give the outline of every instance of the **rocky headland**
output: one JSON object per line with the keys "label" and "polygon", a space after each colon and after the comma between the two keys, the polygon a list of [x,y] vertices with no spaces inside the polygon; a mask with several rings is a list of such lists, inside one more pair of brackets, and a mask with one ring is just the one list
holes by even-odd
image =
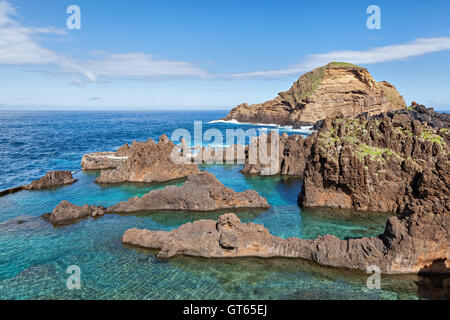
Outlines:
{"label": "rocky headland", "polygon": [[450,248],[448,212],[437,211],[433,213],[417,207],[413,213],[391,218],[387,222],[385,232],[377,237],[341,240],[331,235],[322,236],[312,240],[295,238],[283,239],[270,234],[264,226],[251,223],[242,223],[236,215],[232,213],[220,216],[218,220],[200,220],[183,225],[173,231],[153,231],[142,229],[129,229],[123,235],[122,242],[129,245],[160,250],[157,257],[168,258],[178,255],[187,255],[211,258],[262,257],[266,258],[275,257],[302,258],[314,261],[322,265],[362,270],[366,271],[368,266],[377,265],[382,273],[450,273]]}
{"label": "rocky headland", "polygon": [[171,156],[172,152],[175,147],[174,143],[168,139],[166,135],[162,135],[159,139],[158,143],[150,139],[145,142],[134,142],[130,146],[127,144],[119,148],[114,154],[115,157],[124,158],[124,162],[114,169],[110,170],[102,170],[100,175],[94,182],[101,184],[111,184],[129,182],[143,182],[147,183],[154,182],[164,182],[184,178],[199,171],[196,164],[177,164],[172,161]]}
{"label": "rocky headland", "polygon": [[307,125],[313,125],[318,121],[327,117],[333,117],[341,114],[345,117],[354,117],[366,113],[373,115],[406,107],[403,97],[398,93],[395,87],[385,81],[376,82],[366,69],[352,64],[339,62],[333,62],[325,66],[316,69],[301,76],[288,91],[280,92],[275,99],[259,104],[250,105],[246,103],[236,106],[223,120],[235,120],[243,122],[288,125],[296,127]]}

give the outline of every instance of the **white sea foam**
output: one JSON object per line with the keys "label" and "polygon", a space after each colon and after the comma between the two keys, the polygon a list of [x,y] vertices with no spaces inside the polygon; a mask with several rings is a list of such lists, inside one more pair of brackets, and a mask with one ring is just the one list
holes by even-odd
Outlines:
{"label": "white sea foam", "polygon": [[291,126],[280,126],[276,124],[253,123],[244,122],[240,122],[234,119],[230,120],[215,120],[208,122],[208,124],[221,123],[225,123],[239,125],[250,125],[266,127],[274,127],[280,129],[281,131],[292,132],[296,132],[306,134],[310,134],[314,132],[313,127],[314,126],[304,126],[299,128],[295,128],[295,129]]}

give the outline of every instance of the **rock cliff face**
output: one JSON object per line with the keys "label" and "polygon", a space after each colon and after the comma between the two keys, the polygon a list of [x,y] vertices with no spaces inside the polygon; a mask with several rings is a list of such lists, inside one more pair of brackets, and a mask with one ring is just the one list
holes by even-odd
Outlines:
{"label": "rock cliff face", "polygon": [[367,113],[373,115],[406,107],[403,97],[397,92],[396,88],[387,82],[376,82],[366,69],[346,63],[335,62],[316,69],[301,76],[288,91],[282,92],[274,99],[261,104],[249,105],[245,103],[234,108],[224,120],[236,120],[242,122],[261,123],[297,126],[312,125],[324,118],[341,114],[345,117],[355,117],[360,114]]}
{"label": "rock cliff face", "polygon": [[50,171],[45,176],[38,180],[36,180],[29,184],[23,187],[23,189],[30,190],[37,190],[72,184],[76,182],[77,180],[73,178],[71,171]]}
{"label": "rock cliff face", "polygon": [[[371,211],[401,213],[407,204],[423,204],[430,201],[437,201],[445,208],[449,208],[450,180],[450,137],[449,122],[443,116],[439,123],[436,119],[440,117],[422,107],[417,107],[413,109],[384,114],[369,120],[359,118],[355,119],[329,118],[325,119],[311,150],[304,173],[304,184],[299,200],[302,207],[325,207]],[[432,119],[439,125],[434,128],[427,125]]]}
{"label": "rock cliff face", "polygon": [[125,232],[122,239],[123,243],[136,246],[161,250],[157,256],[167,258],[177,255],[187,255],[214,258],[249,257],[247,256],[302,258],[312,260],[322,265],[355,269],[366,271],[368,266],[377,265],[382,273],[418,273],[422,272],[445,273],[450,273],[450,258],[449,221],[448,212],[437,211],[433,213],[417,208],[415,212],[400,218],[394,217],[389,219],[384,233],[378,237],[344,240],[328,235],[312,240],[295,238],[284,239],[271,235],[268,230],[261,225],[251,223],[245,224],[240,222],[239,218],[233,214],[222,215],[217,222],[212,220],[201,220],[186,224],[172,231],[153,231],[137,229],[130,229]]}
{"label": "rock cliff face", "polygon": [[114,170],[102,170],[100,175],[95,181],[100,184],[105,184],[129,182],[163,182],[187,177],[191,174],[199,172],[196,164],[175,164],[170,157],[175,146],[165,135],[160,137],[158,144],[151,139],[146,142],[135,142],[130,146],[126,145],[121,147],[114,155],[118,157],[127,157],[126,161]]}
{"label": "rock cliff face", "polygon": [[136,197],[124,202],[121,202],[107,209],[107,213],[120,213],[143,212],[167,210],[198,211],[208,211],[225,210],[245,208],[268,208],[270,207],[266,199],[260,196],[256,191],[250,190],[242,192],[236,192],[220,183],[211,173],[205,172],[191,175],[183,185],[179,186],[170,186],[160,189],[152,191],[140,198]]}
{"label": "rock cliff face", "polygon": [[[247,148],[245,165],[241,173],[252,175],[285,175],[302,177],[307,159],[310,153],[311,147],[316,138],[316,134],[314,133],[306,138],[304,138],[300,135],[294,135],[288,136],[285,132],[281,137],[272,130],[267,136],[262,135],[252,141],[250,148]],[[267,153],[269,156],[267,161],[260,161],[262,160],[258,152],[254,152],[257,156],[255,157],[256,161],[250,160],[249,149],[254,148],[253,150],[259,150],[261,139],[266,139]],[[273,157],[272,156],[272,148],[271,150],[272,139],[278,139],[278,142],[273,145],[279,145],[278,155]]]}

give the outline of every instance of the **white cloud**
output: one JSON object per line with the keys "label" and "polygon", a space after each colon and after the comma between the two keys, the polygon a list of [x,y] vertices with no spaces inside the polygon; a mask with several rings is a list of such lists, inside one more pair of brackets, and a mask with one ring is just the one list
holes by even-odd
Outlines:
{"label": "white cloud", "polygon": [[300,63],[280,69],[230,74],[212,74],[194,63],[164,59],[145,53],[128,53],[114,54],[101,51],[93,52],[91,60],[78,60],[68,57],[46,48],[36,39],[35,34],[50,34],[64,36],[68,32],[51,26],[43,27],[31,27],[22,25],[16,20],[17,14],[16,9],[5,0],[0,0],[0,65],[22,65],[39,67],[45,71],[59,72],[71,76],[73,84],[79,85],[87,81],[95,82],[99,81],[119,78],[136,79],[162,79],[178,77],[217,78],[275,78],[302,73],[333,61],[342,61],[365,65],[400,60],[415,57],[434,52],[450,50],[450,37],[430,38],[417,39],[410,42],[362,50],[348,50],[334,51],[327,53],[310,55]]}
{"label": "white cloud", "polygon": [[373,48],[366,50],[350,50],[334,51],[327,53],[310,55],[307,59],[300,63],[287,68],[271,70],[232,74],[231,77],[254,78],[264,78],[277,77],[295,74],[302,72],[309,71],[315,68],[326,64],[332,61],[337,61],[348,62],[356,64],[370,64],[381,63],[400,60],[415,57],[434,52],[450,50],[450,37],[441,37],[437,38],[424,38],[405,43]]}
{"label": "white cloud", "polygon": [[13,21],[11,17],[16,15],[16,11],[8,2],[4,1],[0,1],[0,26],[4,26],[4,25],[12,23]]}
{"label": "white cloud", "polygon": [[[51,27],[26,27],[21,25],[13,18],[17,15],[16,10],[8,2],[3,0],[0,4],[0,64],[7,65],[19,65],[56,67],[52,71],[84,76],[84,80],[96,82],[101,78],[125,77],[134,78],[181,77],[191,76],[200,77],[207,77],[209,73],[193,63],[160,59],[148,54],[140,53],[110,54],[105,54],[100,58],[90,61],[78,61],[57,53],[44,47],[32,36],[37,33],[46,34],[66,35],[66,31]],[[78,78],[72,82],[76,84],[81,84],[83,80]]]}
{"label": "white cloud", "polygon": [[83,67],[91,71],[96,75],[100,77],[140,77],[144,78],[149,77],[186,76],[208,77],[208,73],[204,70],[188,62],[184,62],[160,59],[148,54],[140,53],[126,53],[124,54],[107,54],[100,59],[89,61],[82,63]]}

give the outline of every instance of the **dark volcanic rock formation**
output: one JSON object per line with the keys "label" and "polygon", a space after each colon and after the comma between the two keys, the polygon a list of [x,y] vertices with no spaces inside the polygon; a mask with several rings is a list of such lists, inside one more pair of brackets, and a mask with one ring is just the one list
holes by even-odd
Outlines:
{"label": "dark volcanic rock formation", "polygon": [[174,143],[169,140],[166,135],[162,135],[156,144],[151,138],[146,142],[135,142],[130,146],[126,145],[121,147],[114,155],[118,157],[127,157],[125,162],[115,169],[111,170],[102,170],[100,175],[95,181],[100,184],[131,182],[163,182],[187,177],[188,175],[199,172],[196,164],[177,164],[172,161],[171,156],[172,152],[175,147]]}
{"label": "dark volcanic rock formation", "polygon": [[107,209],[107,213],[115,213],[145,212],[166,210],[197,211],[208,211],[225,210],[245,208],[266,208],[270,207],[266,199],[260,196],[256,191],[250,190],[242,192],[236,192],[226,187],[215,178],[211,173],[205,172],[189,176],[186,182],[180,186],[170,186],[160,189],[152,191],[140,198],[136,197],[124,202],[121,202]]}
{"label": "dark volcanic rock formation", "polygon": [[329,116],[336,116],[341,113],[346,117],[354,117],[365,112],[373,115],[388,111],[400,109],[406,107],[403,97],[397,91],[394,86],[385,81],[377,83],[366,69],[347,63],[334,62],[302,75],[287,92],[282,92],[274,99],[261,104],[249,105],[245,103],[234,108],[224,120],[236,120],[241,122],[262,123],[285,125],[291,125],[297,127],[304,125],[312,125],[318,121]]}
{"label": "dark volcanic rock formation", "polygon": [[391,217],[387,223],[385,232],[378,237],[344,240],[328,235],[312,240],[307,240],[296,238],[282,239],[270,234],[268,230],[261,225],[241,223],[237,216],[233,214],[222,215],[217,222],[212,220],[201,220],[186,224],[172,231],[154,231],[135,229],[130,229],[125,232],[122,239],[123,243],[136,246],[155,249],[160,249],[159,257],[167,258],[177,255],[188,255],[215,258],[246,257],[250,256],[263,257],[277,257],[300,258],[312,260],[322,265],[357,269],[366,271],[368,266],[377,265],[383,273],[416,273],[423,272],[450,273],[450,262],[449,221],[448,212],[441,212],[431,213],[426,210],[419,209],[412,214],[401,217]]}
{"label": "dark volcanic rock formation", "polygon": [[191,175],[183,185],[179,186],[170,186],[152,191],[140,198],[136,197],[107,208],[99,206],[93,206],[85,205],[82,207],[74,205],[67,201],[63,201],[49,214],[43,216],[54,225],[63,225],[73,223],[80,219],[91,216],[96,217],[102,216],[107,213],[133,213],[163,211],[191,211],[204,212],[222,210],[251,209],[262,209],[270,207],[266,199],[253,190],[249,190],[242,192],[236,192],[220,183],[211,173],[205,172]]}
{"label": "dark volcanic rock formation", "polygon": [[[259,150],[260,146],[259,147],[260,140],[265,138],[268,157],[268,161],[262,161],[257,151],[255,153],[256,155],[255,160],[250,160],[250,151],[247,150],[245,165],[241,172],[245,174],[272,175],[285,175],[302,177],[308,156],[312,145],[316,138],[316,134],[314,133],[306,138],[304,138],[300,135],[293,135],[289,136],[285,133],[280,137],[275,131],[271,131],[267,136],[263,135],[253,140],[251,145],[248,149]],[[278,151],[278,155],[272,157],[272,148],[271,150],[272,139],[280,139],[275,145],[279,146]]]}
{"label": "dark volcanic rock formation", "polygon": [[37,190],[72,184],[76,182],[77,180],[73,178],[71,171],[52,171],[45,174],[47,175],[38,180],[36,180],[29,184],[23,187],[24,189],[29,190]]}
{"label": "dark volcanic rock formation", "polygon": [[92,216],[92,217],[103,216],[105,212],[105,208],[97,206],[92,206],[84,205],[83,207],[74,205],[67,201],[63,201],[59,204],[58,204],[50,214],[44,214],[43,217],[56,226],[66,225],[74,222],[81,219]]}
{"label": "dark volcanic rock formation", "polygon": [[[441,129],[450,127],[450,114],[446,113],[441,113],[435,112],[433,108],[427,108],[423,105],[416,104],[411,106],[406,109],[397,110],[389,113],[390,117],[393,117],[393,115],[405,115],[409,116],[413,119],[418,121],[431,127]],[[374,116],[375,119],[380,118],[380,116]]]}
{"label": "dark volcanic rock formation", "polygon": [[[444,116],[437,117],[432,110],[424,111],[421,107],[405,110],[383,114],[367,121],[361,118],[354,119],[326,118],[318,132],[318,137],[312,148],[305,170],[303,190],[299,198],[300,204],[304,207],[326,207],[383,212],[402,212],[407,204],[421,204],[431,201],[438,201],[444,209],[449,207],[450,179],[450,147],[450,134],[448,118]],[[435,127],[431,127],[426,124],[432,123]]]}

